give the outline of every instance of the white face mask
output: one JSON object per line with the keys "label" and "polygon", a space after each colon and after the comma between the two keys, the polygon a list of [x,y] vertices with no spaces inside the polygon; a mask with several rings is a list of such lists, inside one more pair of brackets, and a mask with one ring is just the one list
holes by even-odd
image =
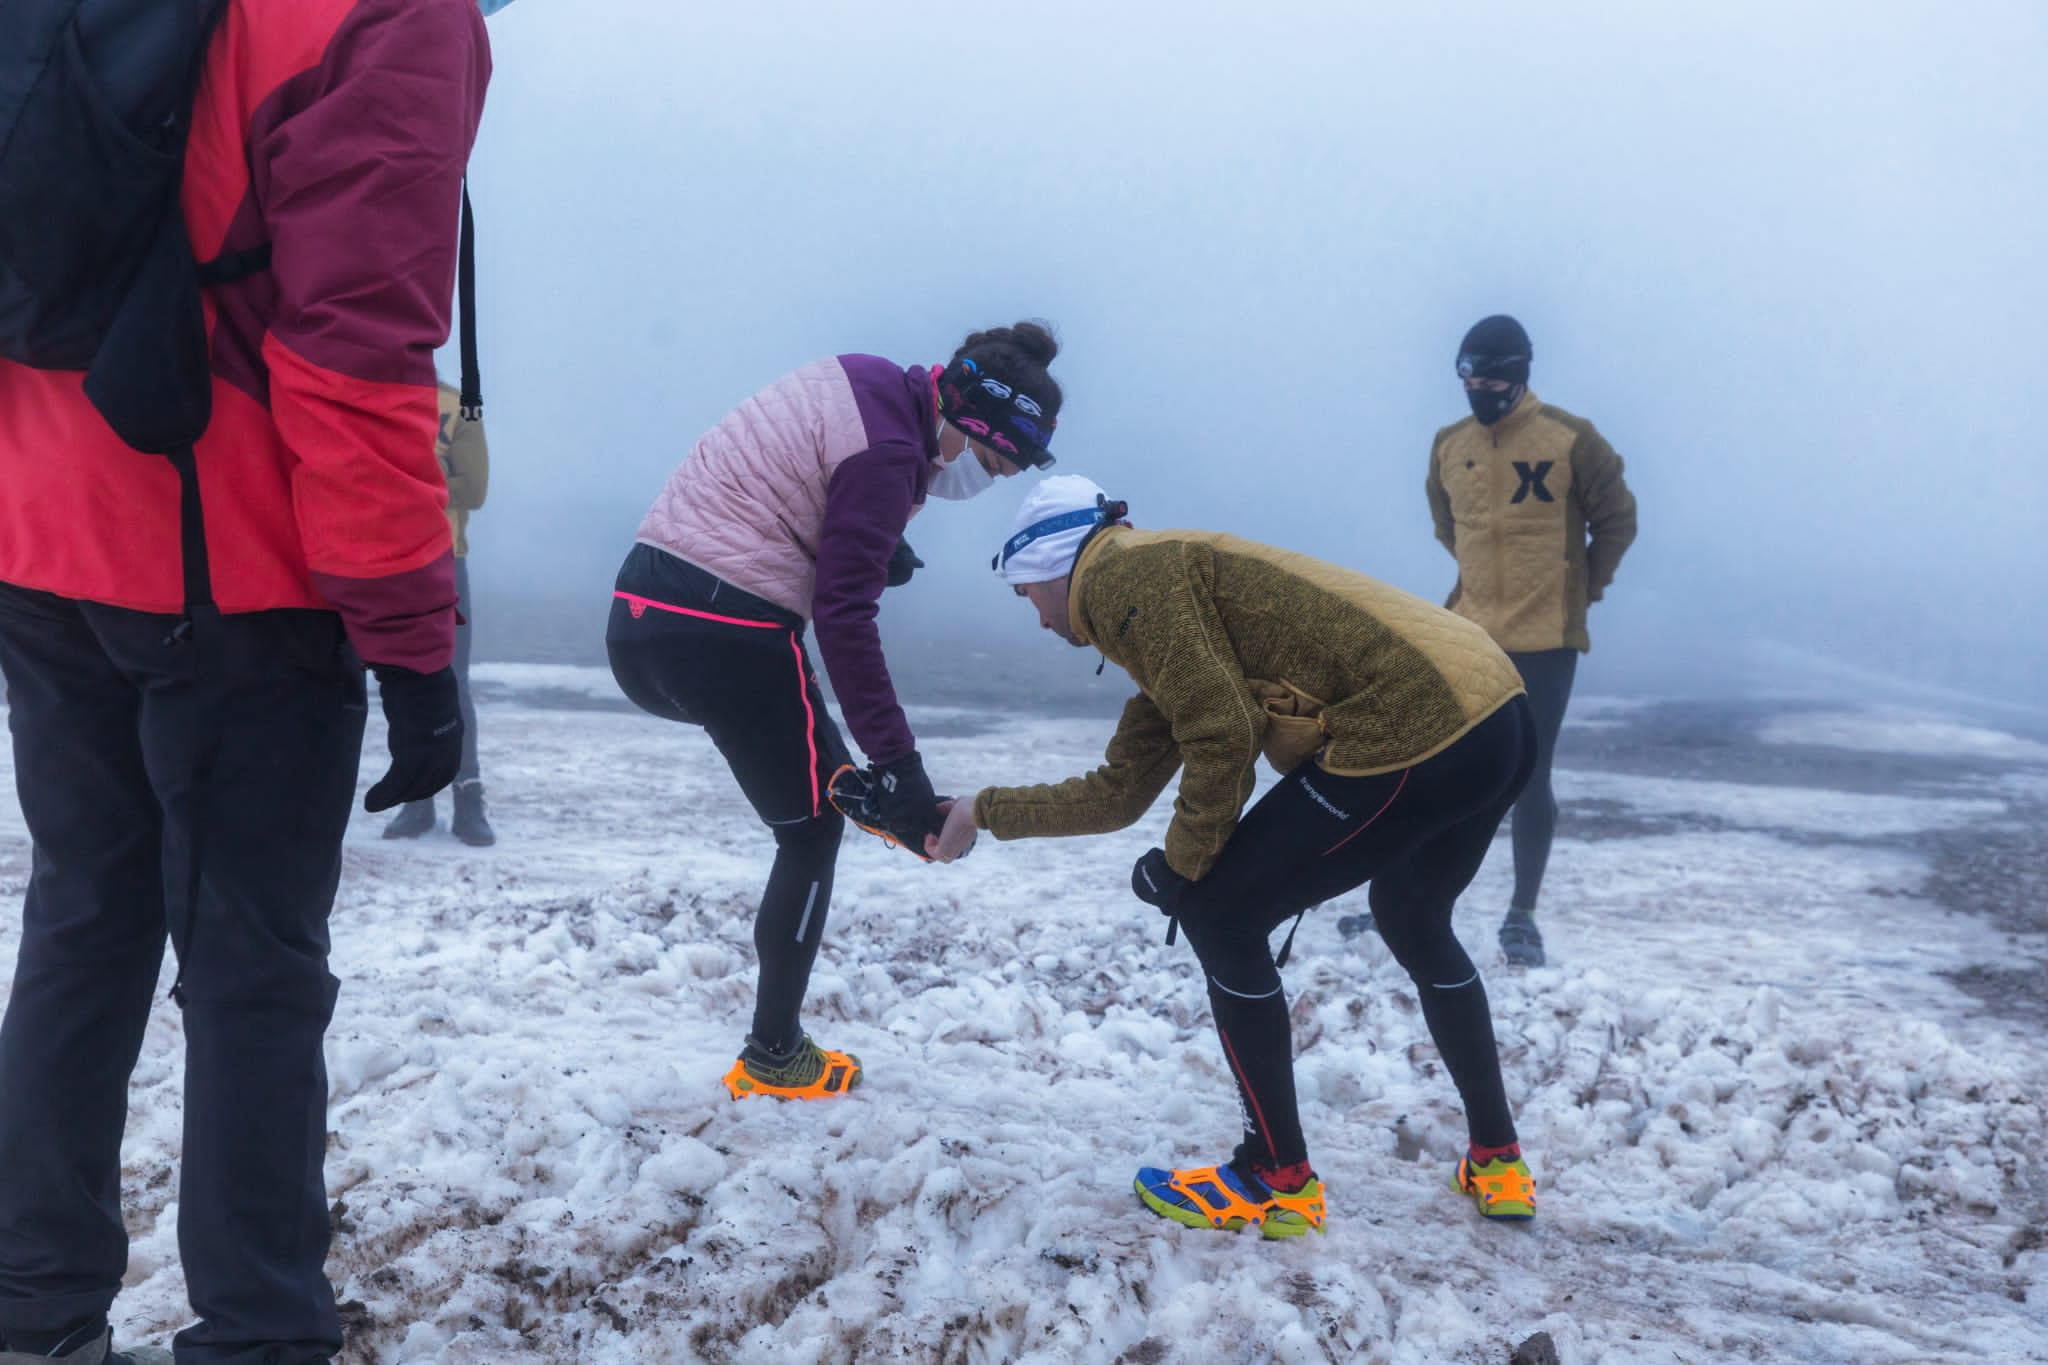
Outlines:
{"label": "white face mask", "polygon": [[929,495],[948,500],[965,501],[993,486],[996,478],[985,469],[971,448],[966,448],[950,462],[941,464],[928,476],[927,491]]}

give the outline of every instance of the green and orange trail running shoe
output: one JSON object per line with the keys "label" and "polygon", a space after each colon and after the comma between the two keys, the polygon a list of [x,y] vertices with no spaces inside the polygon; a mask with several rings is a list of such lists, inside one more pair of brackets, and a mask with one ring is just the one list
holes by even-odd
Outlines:
{"label": "green and orange trail running shoe", "polygon": [[1526,1161],[1519,1157],[1497,1157],[1484,1163],[1474,1163],[1468,1154],[1458,1162],[1452,1181],[1453,1188],[1473,1198],[1483,1216],[1500,1221],[1527,1221],[1534,1218],[1536,1211],[1535,1185]]}
{"label": "green and orange trail running shoe", "polygon": [[1141,1168],[1133,1185],[1142,1202],[1155,1213],[1186,1226],[1235,1232],[1249,1226],[1258,1228],[1263,1238],[1279,1239],[1324,1232],[1325,1214],[1324,1192],[1320,1180],[1312,1176],[1300,1190],[1288,1194],[1275,1191],[1251,1171],[1232,1163],[1213,1167],[1172,1170]]}
{"label": "green and orange trail running shoe", "polygon": [[863,1073],[859,1059],[850,1053],[822,1049],[806,1034],[796,1051],[782,1057],[770,1053],[749,1036],[739,1056],[722,1080],[734,1101],[756,1096],[801,1100],[827,1099],[844,1095],[860,1085]]}

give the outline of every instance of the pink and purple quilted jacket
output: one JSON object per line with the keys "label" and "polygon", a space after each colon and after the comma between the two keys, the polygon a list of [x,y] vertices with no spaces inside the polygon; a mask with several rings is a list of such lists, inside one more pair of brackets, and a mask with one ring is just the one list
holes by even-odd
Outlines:
{"label": "pink and purple quilted jacket", "polygon": [[891,762],[914,749],[914,738],[898,702],[878,638],[877,615],[888,564],[910,518],[924,500],[930,462],[937,458],[937,415],[931,373],[921,366],[905,369],[877,356],[843,355],[799,368],[742,403],[701,438],[674,472],[639,528],[637,540],[672,554],[813,622],[822,660],[855,741],[872,762]]}

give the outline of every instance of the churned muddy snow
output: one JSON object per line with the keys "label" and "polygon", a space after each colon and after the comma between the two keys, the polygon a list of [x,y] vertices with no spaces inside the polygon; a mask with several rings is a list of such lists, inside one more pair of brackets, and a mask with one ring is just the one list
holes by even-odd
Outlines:
{"label": "churned muddy snow", "polygon": [[[1498,1362],[1539,1329],[1567,1362],[2048,1360],[2048,1065],[2024,984],[2048,954],[2040,823],[2048,754],[2036,741],[1941,716],[1588,704],[1560,750],[1565,815],[1543,902],[1552,967],[1507,970],[1492,942],[1510,876],[1504,839],[1460,911],[1459,929],[1484,970],[1542,1213],[1527,1227],[1488,1225],[1445,1186],[1464,1129],[1408,982],[1374,937],[1345,942],[1334,926],[1359,895],[1310,914],[1288,965],[1306,1130],[1331,1203],[1328,1234],[1283,1244],[1182,1229],[1146,1214],[1129,1189],[1137,1166],[1214,1163],[1236,1142],[1236,1113],[1192,955],[1128,889],[1129,862],[1161,836],[1167,806],[1115,837],[981,846],[961,865],[933,868],[850,834],[806,1019],[823,1042],[861,1055],[868,1082],[846,1101],[732,1104],[718,1085],[750,1017],[753,907],[770,846],[702,733],[614,709],[602,674],[484,670],[483,754],[499,847],[380,840],[381,817],[357,816],[333,927],[342,998],[331,1037],[333,1260],[355,1361],[1273,1361]],[[168,1002],[158,1008],[135,1080],[126,1155],[133,1260],[116,1321],[125,1340],[164,1339],[188,1314],[175,1252],[180,1028]],[[941,789],[1061,777],[1096,762],[1109,720],[913,712]],[[0,965],[12,962],[29,853],[13,802],[0,809]]]}

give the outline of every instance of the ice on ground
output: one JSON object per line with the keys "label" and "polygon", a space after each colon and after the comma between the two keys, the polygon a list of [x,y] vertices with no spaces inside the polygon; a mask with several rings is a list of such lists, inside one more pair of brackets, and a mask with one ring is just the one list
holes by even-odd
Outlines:
{"label": "ice on ground", "polygon": [[1561,771],[1553,781],[1559,800],[1603,801],[1639,814],[1692,819],[1740,829],[1780,831],[1852,840],[1906,836],[1919,831],[1957,828],[2005,813],[2005,803],[1998,799],[1953,797],[1933,798],[1854,793],[1785,786],[1764,786],[1674,778],[1649,778],[1590,771]]}
{"label": "ice on ground", "polygon": [[496,691],[522,700],[576,698],[598,703],[614,704],[622,708],[630,706],[609,669],[584,665],[502,661],[479,662],[471,668],[471,684],[479,694],[488,695]]}
{"label": "ice on ground", "polygon": [[[380,840],[381,817],[357,816],[333,930],[343,990],[329,1046],[336,1279],[358,1361],[1498,1361],[1534,1330],[1550,1331],[1567,1362],[2048,1360],[2048,1182],[2039,1174],[2048,1068],[2035,1035],[1976,1008],[1941,973],[2040,945],[1921,898],[1927,867],[1907,836],[2005,814],[1981,783],[1907,798],[1567,772],[1563,792],[1717,825],[1558,843],[1543,910],[1554,968],[1507,970],[1491,940],[1510,881],[1504,840],[1460,911],[1459,929],[1486,973],[1512,1097],[1541,1189],[1541,1217],[1526,1227],[1488,1225],[1446,1187],[1463,1124],[1408,982],[1375,939],[1340,939],[1341,901],[1309,915],[1288,968],[1305,1127],[1331,1202],[1329,1234],[1281,1244],[1179,1228],[1147,1215],[1129,1189],[1136,1167],[1221,1161],[1236,1140],[1237,1112],[1192,956],[1128,890],[1129,862],[1162,835],[1166,805],[1116,837],[983,845],[956,867],[931,867],[849,834],[806,1019],[824,1042],[862,1055],[868,1083],[850,1099],[811,1106],[729,1101],[718,1084],[746,1029],[753,988],[752,914],[769,843],[702,733],[631,714],[490,704],[481,725],[497,848]],[[116,1314],[125,1340],[161,1339],[188,1319],[174,1241],[180,1048],[176,1010],[158,1006],[136,1075],[125,1160],[134,1261]],[[958,716],[928,729],[924,752],[941,789],[1067,776],[1098,760],[1107,722]],[[18,905],[29,859],[12,802],[0,809],[0,896]],[[0,912],[0,965],[13,959],[19,916]]]}
{"label": "ice on ground", "polygon": [[1609,729],[1622,726],[1652,705],[1650,699],[1595,695],[1573,696],[1563,724],[1574,729]]}
{"label": "ice on ground", "polygon": [[1823,746],[1864,751],[2048,765],[2048,745],[1982,726],[1958,723],[1945,718],[1894,708],[1876,708],[1868,710],[1799,712],[1775,717],[1762,727],[1758,736],[1766,743]]}

